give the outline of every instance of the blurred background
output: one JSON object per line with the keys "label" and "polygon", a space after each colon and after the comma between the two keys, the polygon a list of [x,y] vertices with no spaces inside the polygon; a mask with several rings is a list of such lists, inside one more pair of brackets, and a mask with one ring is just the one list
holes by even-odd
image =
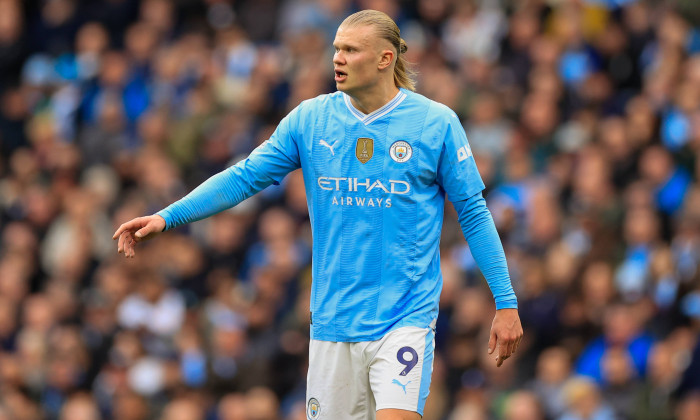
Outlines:
{"label": "blurred background", "polygon": [[0,0],[0,420],[305,420],[305,375],[307,366],[311,239],[302,178],[299,171],[228,212],[178,229],[141,246],[135,260],[119,258],[111,233],[127,219],[158,211],[218,171],[239,160],[270,135],[281,118],[302,100],[334,91],[331,42],[338,24],[349,14],[364,7],[382,10],[397,20],[419,74],[417,91],[454,109],[461,118],[487,188],[486,197],[506,249],[526,336],[517,354],[498,369],[486,352],[494,302],[461,234],[452,206],[447,206],[441,249],[444,278],[432,387],[425,414],[426,420],[637,420],[700,420],[700,55],[700,1],[569,0]]}

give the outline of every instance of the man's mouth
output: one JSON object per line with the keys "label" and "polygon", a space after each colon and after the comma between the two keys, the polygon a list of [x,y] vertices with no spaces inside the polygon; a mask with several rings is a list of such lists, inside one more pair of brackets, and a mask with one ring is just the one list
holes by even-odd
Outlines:
{"label": "man's mouth", "polygon": [[336,82],[340,82],[344,81],[347,77],[347,73],[344,72],[344,71],[336,69],[335,72],[335,80]]}

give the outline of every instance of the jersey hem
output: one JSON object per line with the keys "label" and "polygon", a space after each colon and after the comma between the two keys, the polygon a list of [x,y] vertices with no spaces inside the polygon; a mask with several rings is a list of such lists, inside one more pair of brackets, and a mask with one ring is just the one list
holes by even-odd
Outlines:
{"label": "jersey hem", "polygon": [[[337,342],[354,343],[380,340],[390,333],[398,329],[406,327],[413,327],[421,329],[432,329],[435,321],[431,321],[424,325],[413,322],[405,322],[403,319],[394,324],[388,329],[382,332],[372,334],[352,336],[339,336],[336,334],[315,332],[313,327],[316,325],[312,325],[310,340],[333,342]],[[322,325],[317,327],[323,329]]]}

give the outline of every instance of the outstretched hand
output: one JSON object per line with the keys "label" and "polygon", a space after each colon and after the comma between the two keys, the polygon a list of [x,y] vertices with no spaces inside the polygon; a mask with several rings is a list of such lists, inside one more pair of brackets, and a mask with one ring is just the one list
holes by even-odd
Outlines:
{"label": "outstretched hand", "polygon": [[515,353],[521,341],[523,335],[523,331],[517,309],[501,309],[496,311],[492,325],[490,335],[488,346],[488,353],[492,355],[497,348],[496,359],[496,367],[500,367],[505,360]]}
{"label": "outstretched hand", "polygon": [[124,253],[125,257],[129,258],[133,258],[135,254],[135,249],[136,243],[144,241],[152,238],[163,231],[166,226],[166,222],[161,216],[155,215],[141,217],[135,218],[121,225],[113,235],[113,239],[118,239],[118,253]]}

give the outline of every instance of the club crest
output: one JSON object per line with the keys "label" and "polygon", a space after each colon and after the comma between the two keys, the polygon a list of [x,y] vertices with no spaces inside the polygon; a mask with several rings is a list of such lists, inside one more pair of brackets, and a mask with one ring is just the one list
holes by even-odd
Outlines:
{"label": "club crest", "polygon": [[374,150],[373,145],[374,147],[373,139],[369,138],[358,138],[356,145],[356,156],[359,161],[363,164],[367,163],[371,159],[373,155]]}
{"label": "club crest", "polygon": [[320,412],[320,405],[317,399],[315,398],[311,398],[308,400],[307,407],[307,416],[309,420],[315,420],[319,418]]}
{"label": "club crest", "polygon": [[412,154],[412,147],[408,142],[404,141],[396,141],[391,145],[390,150],[390,155],[393,160],[397,162],[402,163],[407,161],[411,158]]}

